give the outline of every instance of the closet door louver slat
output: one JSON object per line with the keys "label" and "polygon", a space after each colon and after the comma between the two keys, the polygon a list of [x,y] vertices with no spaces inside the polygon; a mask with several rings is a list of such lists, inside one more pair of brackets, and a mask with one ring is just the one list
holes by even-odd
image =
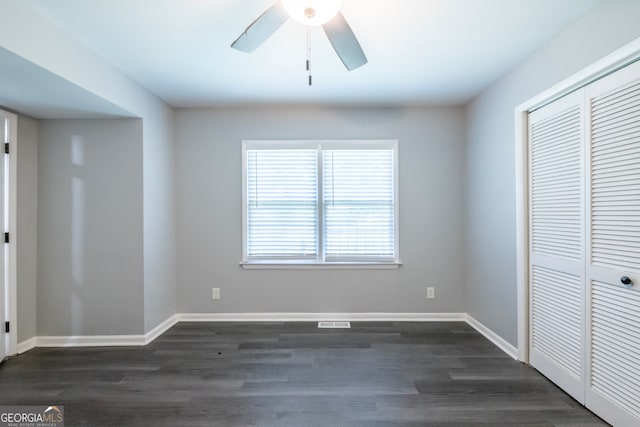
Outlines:
{"label": "closet door louver slat", "polygon": [[[583,313],[580,309],[581,300],[581,277],[541,267],[534,266],[532,277],[533,286],[532,299],[533,316],[532,335],[532,343],[534,347],[547,357],[570,372],[577,378],[581,377],[582,339],[581,317]],[[558,327],[562,324],[566,327]]]}
{"label": "closet door louver slat", "polygon": [[[580,107],[575,106],[553,117],[532,125],[532,152],[531,159],[532,181],[532,244],[533,252],[542,253],[547,255],[579,260],[582,255],[580,242],[573,239],[566,239],[555,232],[555,225],[563,224],[563,230],[576,236],[581,236],[581,207],[579,203],[581,196],[580,156],[581,140]],[[539,144],[553,143],[553,152],[550,156]],[[553,139],[553,131],[561,133],[563,139]],[[546,135],[544,140],[539,139],[537,135]],[[576,203],[564,203],[569,200],[579,201]],[[558,127],[559,122],[563,127]]]}
{"label": "closet door louver slat", "polygon": [[625,409],[640,419],[640,375],[637,366],[637,362],[640,358],[640,327],[638,316],[640,312],[640,292],[626,289],[621,292],[618,286],[595,281],[592,283],[591,298],[592,304],[591,337],[591,386],[594,390],[607,396]]}
{"label": "closet door louver slat", "polygon": [[[591,111],[592,146],[591,167],[593,172],[591,177],[592,243],[591,257],[593,265],[635,270],[640,270],[640,242],[628,239],[624,236],[638,236],[640,232],[640,174],[640,85],[634,84],[627,88],[593,99]],[[614,226],[618,232],[613,234],[608,231]],[[607,134],[606,139],[601,139],[601,134]],[[634,136],[629,137],[629,129]]]}
{"label": "closet door louver slat", "polygon": [[549,107],[545,107],[529,115],[530,221],[530,349],[531,363],[540,371],[566,390],[579,401],[584,400],[584,271],[584,169],[582,152],[584,135],[582,96],[576,93]]}

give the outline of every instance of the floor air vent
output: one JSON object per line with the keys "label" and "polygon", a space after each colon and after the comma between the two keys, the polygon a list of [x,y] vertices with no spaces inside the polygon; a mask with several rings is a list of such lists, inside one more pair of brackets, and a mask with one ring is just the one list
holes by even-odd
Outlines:
{"label": "floor air vent", "polygon": [[318,328],[350,328],[350,322],[348,321],[322,321],[318,322]]}

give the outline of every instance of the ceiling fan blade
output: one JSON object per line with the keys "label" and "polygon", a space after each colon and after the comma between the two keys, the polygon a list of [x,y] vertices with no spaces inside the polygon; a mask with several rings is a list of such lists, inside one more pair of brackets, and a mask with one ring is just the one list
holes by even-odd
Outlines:
{"label": "ceiling fan blade", "polygon": [[322,26],[333,47],[347,69],[351,71],[367,63],[368,61],[356,37],[342,14],[338,13],[335,18]]}
{"label": "ceiling fan blade", "polygon": [[288,20],[289,16],[278,0],[275,4],[261,15],[252,23],[245,30],[231,45],[235,49],[246,52],[252,52],[271,36],[277,30]]}

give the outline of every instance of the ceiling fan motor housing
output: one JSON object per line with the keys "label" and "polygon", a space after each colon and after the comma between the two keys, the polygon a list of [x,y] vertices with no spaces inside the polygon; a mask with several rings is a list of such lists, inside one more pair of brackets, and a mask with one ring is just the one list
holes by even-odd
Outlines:
{"label": "ceiling fan motor housing", "polygon": [[291,18],[307,26],[317,26],[325,24],[334,18],[340,11],[344,0],[280,0],[280,2]]}

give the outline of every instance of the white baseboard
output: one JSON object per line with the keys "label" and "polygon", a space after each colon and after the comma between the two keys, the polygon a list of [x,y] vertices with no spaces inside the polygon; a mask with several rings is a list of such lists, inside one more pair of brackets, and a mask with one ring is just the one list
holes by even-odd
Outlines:
{"label": "white baseboard", "polygon": [[178,315],[175,314],[170,317],[145,334],[144,339],[144,345],[149,344],[177,323],[178,323]]}
{"label": "white baseboard", "polygon": [[517,360],[517,349],[490,329],[466,313],[179,313],[168,318],[144,335],[115,335],[93,336],[42,336],[34,337],[18,344],[18,354],[23,353],[35,347],[86,347],[109,346],[143,346],[148,344],[179,322],[306,322],[329,321],[365,321],[426,322],[449,321],[463,321],[467,323],[488,339],[508,355]]}
{"label": "white baseboard", "polygon": [[36,337],[33,337],[29,339],[22,342],[18,343],[17,348],[17,353],[20,354],[24,353],[32,349],[36,346]]}
{"label": "white baseboard", "polygon": [[517,348],[512,345],[505,340],[483,324],[471,316],[471,315],[466,314],[466,322],[499,348],[508,355],[514,359],[518,361],[518,355]]}
{"label": "white baseboard", "polygon": [[394,321],[401,322],[466,321],[467,317],[466,313],[182,313],[177,315],[178,321],[183,322],[305,322],[328,321]]}
{"label": "white baseboard", "polygon": [[36,337],[36,347],[92,347],[115,346],[145,346],[145,335],[99,335],[87,336],[40,336]]}
{"label": "white baseboard", "polygon": [[92,347],[115,346],[143,346],[148,344],[164,333],[178,322],[178,315],[173,315],[162,322],[147,333],[143,335],[101,335],[69,336],[37,336],[19,345],[18,352],[21,353],[35,347]]}

